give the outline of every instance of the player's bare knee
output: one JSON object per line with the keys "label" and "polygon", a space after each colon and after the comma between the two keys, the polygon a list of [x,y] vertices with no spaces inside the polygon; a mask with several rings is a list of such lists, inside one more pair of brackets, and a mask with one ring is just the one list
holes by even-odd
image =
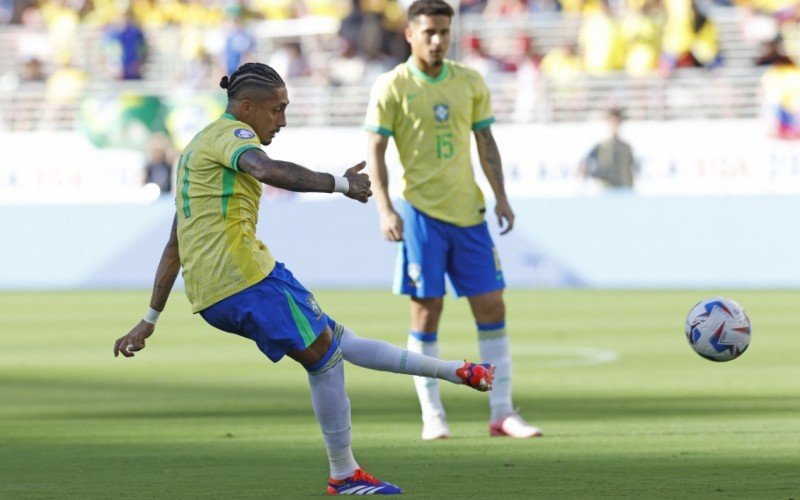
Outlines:
{"label": "player's bare knee", "polygon": [[423,331],[435,331],[438,327],[439,322],[443,309],[443,298],[426,298],[424,299],[412,298],[412,329]]}
{"label": "player's bare knee", "polygon": [[306,368],[320,362],[331,347],[333,341],[332,332],[329,326],[326,326],[324,331],[306,349],[290,351],[287,355],[291,358],[298,362]]}
{"label": "player's bare knee", "polygon": [[476,321],[480,323],[493,323],[505,320],[506,309],[501,290],[499,291],[472,297],[470,297],[470,304]]}
{"label": "player's bare knee", "polygon": [[490,308],[491,315],[493,316],[492,321],[501,321],[505,319],[506,311],[505,304],[501,295],[498,299],[493,302]]}
{"label": "player's bare knee", "polygon": [[505,308],[504,303],[500,302],[498,303],[484,306],[480,311],[476,310],[474,315],[477,322],[480,323],[496,323],[505,320]]}
{"label": "player's bare knee", "polygon": [[422,313],[430,315],[441,314],[444,302],[442,297],[435,297],[431,298],[412,298],[412,304],[415,309],[419,309]]}

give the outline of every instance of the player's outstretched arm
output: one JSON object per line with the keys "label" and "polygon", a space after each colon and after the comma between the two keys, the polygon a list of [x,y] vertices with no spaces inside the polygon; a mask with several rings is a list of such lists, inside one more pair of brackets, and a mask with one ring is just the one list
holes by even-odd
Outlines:
{"label": "player's outstretched arm", "polygon": [[389,194],[388,187],[389,182],[388,171],[385,161],[385,155],[389,138],[378,133],[370,133],[368,140],[368,170],[373,181],[382,234],[389,241],[401,241],[403,237],[403,220],[393,207]]}
{"label": "player's outstretched arm", "polygon": [[242,154],[238,161],[238,166],[240,170],[249,174],[262,182],[279,188],[297,192],[340,192],[351,198],[365,203],[372,194],[370,181],[368,175],[360,172],[367,163],[362,162],[348,169],[343,176],[345,182],[328,173],[317,172],[291,162],[270,159],[263,150],[254,148],[249,150]]}
{"label": "player's outstretched arm", "polygon": [[477,147],[482,168],[487,178],[494,193],[497,203],[495,211],[502,234],[506,234],[513,229],[515,216],[509,204],[505,190],[501,159],[499,150],[491,132],[491,127],[487,127],[475,132]]}
{"label": "player's outstretched arm", "polygon": [[150,310],[144,318],[127,334],[117,340],[114,346],[114,356],[117,357],[120,353],[126,357],[134,357],[134,352],[145,348],[145,340],[154,333],[156,317],[164,308],[180,268],[180,258],[178,250],[177,227],[177,214],[173,221],[169,238],[161,257],[157,270],[150,302]]}

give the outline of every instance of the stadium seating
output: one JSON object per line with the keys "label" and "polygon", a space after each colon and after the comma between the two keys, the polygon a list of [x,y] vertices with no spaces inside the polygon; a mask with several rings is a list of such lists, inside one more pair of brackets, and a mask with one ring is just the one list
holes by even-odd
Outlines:
{"label": "stadium seating", "polygon": [[[632,79],[619,71],[601,76],[579,76],[566,83],[539,78],[529,96],[529,113],[519,114],[519,85],[513,73],[502,73],[489,80],[499,122],[529,122],[542,123],[584,120],[597,117],[610,105],[624,103],[631,119],[666,120],[677,118],[752,118],[758,115],[761,104],[760,79],[764,71],[753,64],[757,48],[742,37],[737,8],[718,8],[711,10],[711,17],[719,30],[724,66],[712,71],[691,68],[683,69],[669,77],[653,76]],[[84,92],[89,95],[126,92],[162,96],[175,91],[178,70],[187,64],[181,54],[182,27],[169,26],[147,32],[150,54],[145,70],[145,80],[120,83],[107,76],[102,60],[102,30],[81,26],[76,33],[74,66],[89,76]],[[78,100],[65,99],[59,105],[59,113],[50,113],[47,124],[37,123],[47,107],[46,84],[16,85],[13,75],[18,71],[17,42],[24,31],[19,25],[0,28],[0,84],[4,90],[0,95],[0,129],[17,130],[40,128],[67,130],[75,128]],[[522,18],[487,22],[478,14],[460,15],[456,27],[456,38],[470,34],[479,36],[491,54],[504,54],[520,33],[529,35],[542,53],[565,39],[577,36],[581,18],[574,15],[560,15],[549,13]],[[313,81],[296,80],[289,83],[294,102],[289,111],[289,120],[296,125],[358,125],[362,120],[371,81],[349,86],[325,86]],[[258,44],[258,56],[264,61],[282,41],[298,41],[317,66],[329,64],[335,59],[338,21],[334,19],[317,18],[299,20],[265,21],[252,25]],[[800,29],[788,29],[787,46],[795,47],[800,44]],[[459,58],[460,44],[453,43],[452,57]],[[212,83],[203,87],[212,92]],[[53,70],[52,63],[45,70]]]}

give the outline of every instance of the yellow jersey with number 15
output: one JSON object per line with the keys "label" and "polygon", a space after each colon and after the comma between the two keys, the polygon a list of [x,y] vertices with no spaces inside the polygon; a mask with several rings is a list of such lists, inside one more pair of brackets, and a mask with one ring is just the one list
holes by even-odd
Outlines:
{"label": "yellow jersey with number 15", "polygon": [[394,138],[403,168],[404,189],[403,194],[406,200],[419,210],[431,217],[463,227],[479,224],[484,218],[485,205],[483,195],[475,180],[470,155],[471,132],[486,128],[494,122],[488,88],[478,72],[466,66],[446,59],[439,77],[431,78],[414,65],[411,58],[407,62],[380,76],[372,89],[365,127],[369,131]]}
{"label": "yellow jersey with number 15", "polygon": [[196,135],[182,153],[178,162],[176,203],[178,244],[187,296],[195,313],[264,279],[275,267],[275,260],[267,248],[255,235],[262,187],[260,182],[250,175],[238,170],[238,159],[247,150],[262,147],[253,129],[227,112]]}

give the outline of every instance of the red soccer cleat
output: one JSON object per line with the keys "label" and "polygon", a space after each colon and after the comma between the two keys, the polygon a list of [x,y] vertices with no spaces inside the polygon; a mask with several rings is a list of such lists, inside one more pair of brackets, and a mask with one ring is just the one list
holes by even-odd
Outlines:
{"label": "red soccer cleat", "polygon": [[491,436],[507,436],[515,438],[531,438],[544,436],[542,430],[523,419],[516,411],[502,419],[490,423],[489,430]]}
{"label": "red soccer cleat", "polygon": [[353,475],[345,479],[337,480],[329,478],[328,482],[327,493],[330,495],[385,495],[402,494],[402,489],[395,485],[382,481],[368,473],[362,469],[357,469]]}
{"label": "red soccer cleat", "polygon": [[462,380],[464,384],[477,390],[482,392],[491,391],[495,367],[489,363],[477,364],[465,361],[465,364],[460,368],[456,370],[456,375]]}

